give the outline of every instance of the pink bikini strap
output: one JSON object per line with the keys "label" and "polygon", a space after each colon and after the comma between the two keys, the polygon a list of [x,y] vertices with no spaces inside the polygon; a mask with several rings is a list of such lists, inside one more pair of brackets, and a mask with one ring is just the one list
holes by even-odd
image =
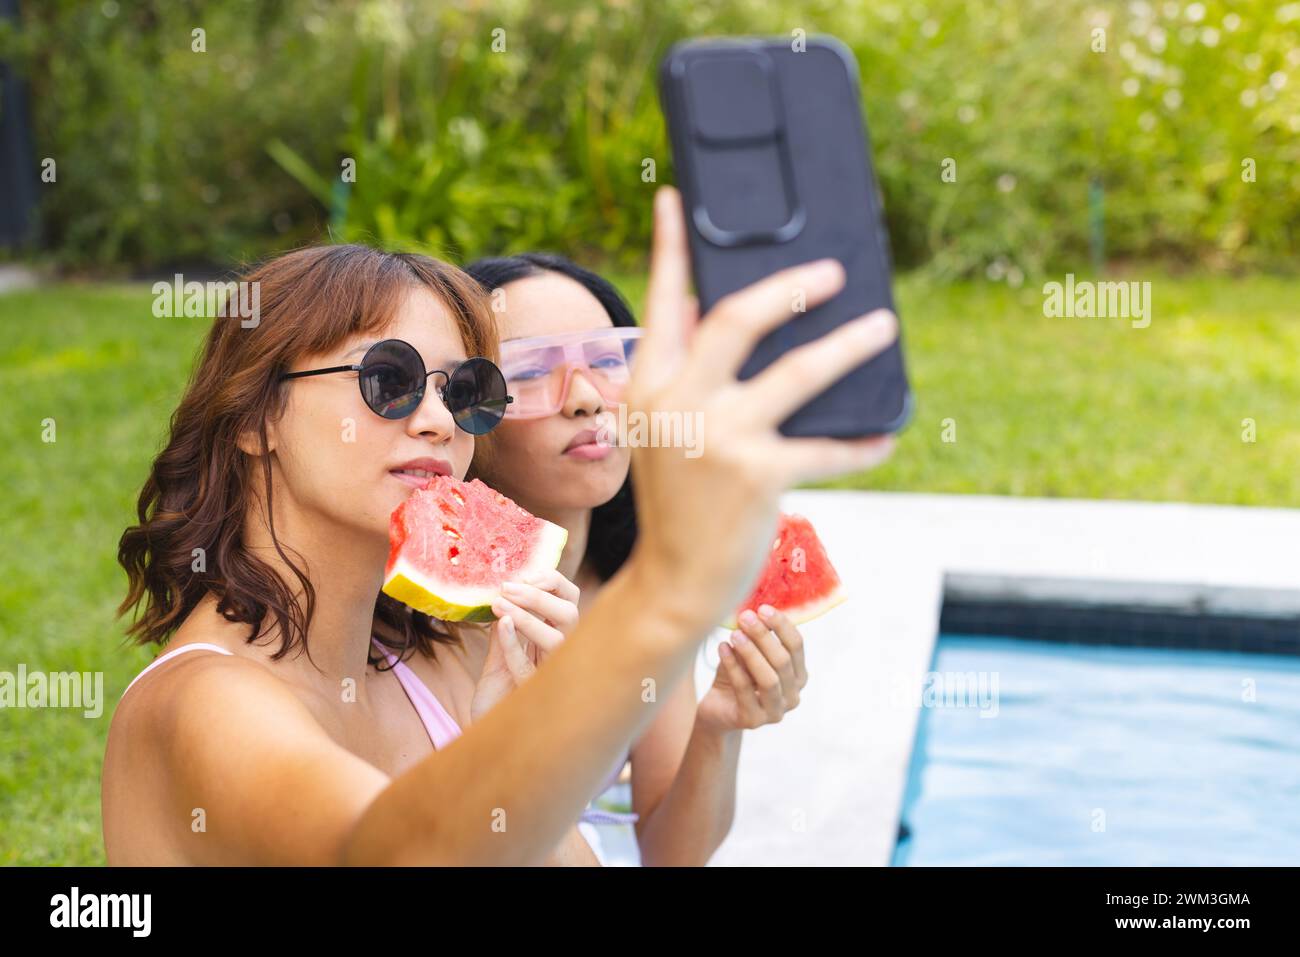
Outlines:
{"label": "pink bikini strap", "polygon": [[432,692],[409,667],[372,638],[372,645],[385,657],[414,707],[436,750],[442,749],[461,735],[461,728]]}

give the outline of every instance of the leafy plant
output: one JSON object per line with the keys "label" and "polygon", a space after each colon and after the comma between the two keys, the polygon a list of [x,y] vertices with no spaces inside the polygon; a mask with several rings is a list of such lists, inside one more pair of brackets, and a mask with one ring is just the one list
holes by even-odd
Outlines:
{"label": "leafy plant", "polygon": [[[245,260],[323,236],[425,247],[456,259],[541,246],[626,267],[642,261],[650,234],[650,191],[673,176],[654,82],[657,63],[672,41],[693,35],[834,33],[849,43],[860,64],[864,102],[896,260],[946,278],[981,274],[1011,283],[1087,263],[1097,242],[1112,259],[1157,258],[1222,270],[1295,263],[1300,203],[1300,4],[1250,0],[1098,2],[1094,0],[935,0],[846,5],[836,0],[602,1],[578,0],[418,3],[408,0],[45,1],[24,4],[22,29],[0,29],[0,56],[12,58],[31,80],[38,155],[58,161],[59,181],[44,188],[44,246],[55,259],[75,268],[151,267],[178,259]],[[355,160],[355,183],[341,176],[344,159]],[[206,52],[193,50],[195,29],[205,30]],[[940,177],[946,159],[955,164],[955,183]]]}

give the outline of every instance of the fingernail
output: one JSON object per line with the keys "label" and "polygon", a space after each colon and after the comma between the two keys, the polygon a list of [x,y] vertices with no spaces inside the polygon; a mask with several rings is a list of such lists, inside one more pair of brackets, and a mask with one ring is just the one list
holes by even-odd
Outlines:
{"label": "fingernail", "polygon": [[753,626],[757,625],[759,623],[758,618],[754,611],[750,609],[745,609],[739,617],[740,622],[746,625]]}
{"label": "fingernail", "polygon": [[523,591],[522,586],[514,582],[507,582],[502,585],[502,590],[503,594],[520,596]]}
{"label": "fingernail", "polygon": [[738,645],[743,645],[749,643],[749,638],[741,631],[737,630],[732,632],[731,639],[732,643]]}
{"label": "fingernail", "polygon": [[835,258],[827,258],[813,262],[810,268],[811,277],[812,281],[818,284],[830,285],[843,279],[844,273],[843,266]]}
{"label": "fingernail", "polygon": [[857,323],[865,334],[868,329],[873,333],[892,326],[895,322],[895,318],[891,311],[880,309],[860,318]]}
{"label": "fingernail", "polygon": [[776,610],[774,607],[769,604],[761,604],[758,609],[759,614],[765,618],[768,618],[775,614]]}

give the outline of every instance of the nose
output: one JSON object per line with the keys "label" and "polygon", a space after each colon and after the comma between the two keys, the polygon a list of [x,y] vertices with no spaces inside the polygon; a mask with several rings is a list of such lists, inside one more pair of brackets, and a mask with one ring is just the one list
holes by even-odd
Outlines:
{"label": "nose", "polygon": [[568,390],[562,410],[563,414],[570,417],[585,415],[597,415],[605,410],[605,400],[589,378],[589,370],[585,365],[573,364],[570,368]]}
{"label": "nose", "polygon": [[453,438],[457,430],[454,418],[443,401],[436,387],[439,381],[437,377],[431,377],[426,384],[425,391],[418,407],[404,420],[408,434],[426,439],[436,444],[442,444]]}

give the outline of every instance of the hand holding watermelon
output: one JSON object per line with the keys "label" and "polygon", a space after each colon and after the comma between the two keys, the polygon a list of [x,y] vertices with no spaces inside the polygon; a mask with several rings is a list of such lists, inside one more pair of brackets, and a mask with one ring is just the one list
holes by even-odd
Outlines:
{"label": "hand holding watermelon", "polygon": [[471,721],[476,722],[495,705],[508,695],[534,673],[536,666],[525,651],[510,616],[499,619],[490,626],[489,649],[481,674],[476,684],[470,707]]}
{"label": "hand holding watermelon", "polygon": [[507,581],[502,586],[502,594],[491,602],[491,608],[499,618],[509,615],[534,665],[540,664],[577,625],[580,592],[577,586],[555,569],[544,569],[532,574],[524,581]]}
{"label": "hand holding watermelon", "polygon": [[536,517],[477,479],[467,483],[445,475],[435,475],[393,511],[390,523],[390,554],[383,591],[413,608],[443,620],[464,622],[466,627],[490,622],[489,651],[471,703],[471,719],[477,719],[527,678],[577,624],[579,589],[556,569],[567,537],[567,530]]}
{"label": "hand holding watermelon", "polygon": [[733,629],[729,642],[719,646],[720,661],[713,686],[699,703],[696,720],[705,728],[722,731],[750,729],[780,721],[785,713],[796,707],[807,677],[802,634],[796,626],[822,614],[847,599],[838,575],[810,521],[801,515],[782,513],[762,571],[750,594],[723,626]]}
{"label": "hand holding watermelon", "polygon": [[577,625],[577,586],[555,570],[534,576],[531,583],[507,583],[502,586],[503,598],[495,598],[491,606],[497,617],[487,638],[487,656],[469,707],[470,720],[476,720],[525,681]]}
{"label": "hand holding watermelon", "polygon": [[730,642],[719,646],[720,660],[714,683],[697,705],[696,722],[702,729],[722,732],[752,729],[782,720],[784,714],[798,706],[801,692],[808,681],[804,655],[803,636],[789,616],[764,603],[756,612],[748,609],[739,616],[739,630],[733,631]]}
{"label": "hand holding watermelon", "polygon": [[471,702],[471,719],[476,720],[533,674],[537,666],[558,647],[577,623],[579,589],[555,569],[533,575],[529,583],[507,582],[502,589],[504,597],[493,599],[492,608],[498,617],[490,627],[488,653]]}

